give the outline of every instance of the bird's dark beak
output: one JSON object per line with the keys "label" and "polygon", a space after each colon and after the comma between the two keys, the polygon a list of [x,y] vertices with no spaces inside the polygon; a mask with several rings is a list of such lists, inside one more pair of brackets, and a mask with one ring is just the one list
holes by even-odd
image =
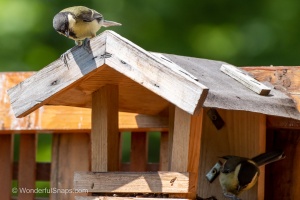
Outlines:
{"label": "bird's dark beak", "polygon": [[69,29],[65,31],[65,35],[69,38],[69,33],[70,33]]}

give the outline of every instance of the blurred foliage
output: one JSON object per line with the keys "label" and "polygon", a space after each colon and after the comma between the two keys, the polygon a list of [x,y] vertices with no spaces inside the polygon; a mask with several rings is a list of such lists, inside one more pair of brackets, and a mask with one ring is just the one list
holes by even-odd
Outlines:
{"label": "blurred foliage", "polygon": [[[215,0],[197,1],[187,0],[183,1],[177,0],[147,0],[143,1],[135,0],[128,1],[122,0],[101,0],[81,1],[77,0],[69,1],[39,0],[0,0],[0,6],[3,10],[0,14],[0,53],[1,71],[27,71],[38,70],[55,60],[64,52],[74,46],[74,42],[56,33],[52,26],[53,16],[63,8],[76,5],[84,5],[95,9],[103,14],[107,19],[119,22],[124,26],[110,28],[147,50],[152,51],[219,60],[222,60],[239,66],[260,65],[299,65],[299,58],[298,54],[300,47],[298,20],[300,16],[300,5],[297,0],[267,0],[259,1]],[[100,32],[106,29],[102,28]]]}

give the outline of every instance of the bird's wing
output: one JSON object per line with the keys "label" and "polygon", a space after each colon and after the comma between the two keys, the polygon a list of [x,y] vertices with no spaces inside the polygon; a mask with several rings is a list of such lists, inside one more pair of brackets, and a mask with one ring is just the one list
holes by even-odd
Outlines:
{"label": "bird's wing", "polygon": [[229,156],[222,156],[221,158],[225,159],[226,161],[222,167],[221,171],[224,173],[229,173],[235,170],[236,166],[242,162],[243,161],[247,160],[247,158],[237,156],[233,156],[227,155]]}
{"label": "bird's wing", "polygon": [[77,15],[78,18],[83,20],[85,22],[90,22],[96,19],[98,21],[100,21],[103,17],[102,15],[94,10],[90,9],[89,9],[87,10],[86,10],[82,12],[81,13],[78,17]]}

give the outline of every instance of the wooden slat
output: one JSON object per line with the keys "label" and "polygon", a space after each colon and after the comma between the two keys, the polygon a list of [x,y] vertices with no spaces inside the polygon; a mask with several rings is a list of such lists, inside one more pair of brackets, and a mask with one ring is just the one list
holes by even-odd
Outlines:
{"label": "wooden slat", "polygon": [[161,132],[160,145],[160,155],[159,170],[162,171],[167,171],[168,169],[169,162],[168,158],[169,160],[168,149],[168,141],[169,133],[167,132]]}
{"label": "wooden slat", "polygon": [[146,171],[147,167],[148,159],[148,135],[146,132],[142,132],[138,133],[137,132],[133,132],[132,134],[131,132],[131,143],[130,162],[130,171],[134,171],[139,172]]}
{"label": "wooden slat", "polygon": [[258,94],[267,96],[270,93],[271,89],[248,75],[247,74],[236,67],[228,64],[223,64],[220,69],[223,72],[236,80],[250,89]]}
{"label": "wooden slat", "polygon": [[74,189],[86,189],[90,192],[117,193],[184,193],[188,192],[189,188],[189,173],[169,172],[126,172],[105,172],[75,172],[74,181]]}
{"label": "wooden slat", "polygon": [[[107,196],[103,197],[75,197],[75,200],[166,200],[166,198],[149,198],[133,197],[114,197]],[[167,200],[192,200],[190,199],[174,198],[167,198]]]}
{"label": "wooden slat", "polygon": [[[149,198],[135,197],[114,197],[107,196],[103,197],[75,197],[75,200],[166,200],[166,198]],[[172,198],[167,198],[169,200],[190,200],[192,199]]]}
{"label": "wooden slat", "polygon": [[[200,157],[201,159],[199,171],[198,190],[198,195],[202,197],[214,196],[218,199],[224,199],[221,187],[217,178],[213,183],[209,183],[205,176],[218,160],[224,161],[218,158],[221,156],[230,155],[242,156],[250,158],[264,152],[266,148],[266,115],[242,111],[236,111],[217,109],[218,112],[226,124],[222,129],[217,130],[209,118],[206,114],[209,108],[205,108],[203,115],[203,126],[202,131]],[[264,167],[259,168],[261,172],[258,183],[251,190],[243,192],[240,196],[241,199],[255,199],[260,200],[264,199]]]}
{"label": "wooden slat", "polygon": [[97,171],[101,172],[110,171],[117,171],[119,167],[119,150],[120,138],[118,126],[118,86],[114,85],[106,85],[97,91],[93,93],[92,120],[91,144],[92,148],[91,151],[92,155],[91,158],[92,165],[91,166],[92,171]]}
{"label": "wooden slat", "polygon": [[0,135],[0,169],[1,185],[0,189],[1,199],[6,200],[10,200],[11,192],[11,190],[13,171],[12,165],[13,161],[13,135]]}
{"label": "wooden slat", "polygon": [[[52,151],[51,174],[51,181],[50,179],[51,188],[62,189],[73,189],[73,179],[75,171],[90,171],[90,134],[54,134],[53,137]],[[80,194],[70,193],[50,193],[50,200],[65,200],[74,199],[74,196]],[[80,195],[86,195],[84,192]]]}
{"label": "wooden slat", "polygon": [[[133,88],[131,83],[127,88],[129,99],[139,104],[137,104],[120,101],[125,103],[124,107],[120,106],[120,112],[123,109],[128,112],[136,112],[141,110],[145,112],[144,114],[155,114],[161,112],[169,102],[192,114],[197,113],[201,107],[208,93],[208,88],[184,73],[177,70],[173,70],[170,62],[163,61],[160,59],[117,34],[111,31],[106,31],[92,39],[90,45],[93,52],[89,54],[81,48],[77,47],[73,48],[68,55],[68,68],[61,59],[55,61],[44,68],[23,82],[12,88],[8,92],[14,112],[17,117],[23,117],[45,104],[74,106],[83,107],[91,107],[91,94],[105,84],[121,84],[123,79],[134,82],[137,87],[146,92],[148,98],[144,98],[138,93],[134,91],[134,95],[130,92]],[[84,86],[85,82],[96,74],[103,80],[102,85],[96,82],[99,87],[87,90]],[[149,97],[157,100],[156,103],[147,101],[147,108],[145,111],[145,102],[134,100],[141,98],[147,100]],[[120,77],[121,74],[121,78],[114,79],[113,77]],[[102,71],[105,75],[103,77]]]}
{"label": "wooden slat", "polygon": [[[50,179],[50,175],[51,163],[36,163],[36,181],[49,181]],[[18,162],[14,162],[13,165],[13,180],[17,180],[19,176],[18,175],[19,168],[19,164]]]}
{"label": "wooden slat", "polygon": [[[36,171],[36,163],[35,159],[36,157],[36,153],[37,135],[35,134],[24,134],[20,136],[20,144],[19,165],[19,170],[18,175],[19,173],[18,182],[18,187],[20,188],[35,189]],[[25,199],[28,200],[34,199],[35,194],[33,193],[21,193],[21,191],[18,195],[18,199],[21,200]]]}
{"label": "wooden slat", "polygon": [[[147,163],[146,167],[146,171],[160,171],[159,167],[159,163]],[[127,172],[131,171],[130,170],[130,163],[122,163],[120,164],[121,168],[120,166],[120,171]]]}

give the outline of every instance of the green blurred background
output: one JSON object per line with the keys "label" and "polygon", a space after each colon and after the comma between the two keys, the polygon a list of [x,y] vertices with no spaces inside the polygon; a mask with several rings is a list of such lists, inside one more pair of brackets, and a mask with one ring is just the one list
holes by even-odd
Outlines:
{"label": "green blurred background", "polygon": [[[250,1],[226,0],[163,0],[133,0],[129,1],[121,0],[60,1],[54,0],[0,0],[0,71],[37,71],[58,58],[63,53],[74,46],[74,41],[66,38],[55,32],[52,26],[52,20],[54,15],[65,7],[80,5],[88,6],[102,13],[106,19],[122,23],[123,26],[110,28],[118,33],[145,49],[151,51],[204,58],[225,61],[238,66],[299,65],[300,40],[298,39],[300,34],[299,22],[300,14],[300,2],[296,0],[254,0]],[[37,155],[37,162],[51,162],[51,135],[43,134],[39,136]],[[158,162],[157,142],[159,144],[159,133],[151,133],[150,138],[149,162]],[[123,161],[129,161],[130,133],[125,133]],[[18,135],[16,135],[15,150],[15,161],[18,161]],[[38,188],[49,187],[49,182],[44,183],[38,183]],[[38,194],[42,196],[47,196],[47,194]],[[18,184],[14,180],[14,185]]]}
{"label": "green blurred background", "polygon": [[44,0],[0,0],[1,11],[0,16],[0,63],[1,71],[25,71],[38,70],[56,59],[64,52],[74,46],[74,42],[56,33],[52,26],[52,19],[55,14],[66,7],[77,5],[84,5],[95,9],[103,14],[105,18],[122,23],[123,27],[113,27],[112,29],[145,49],[151,51],[220,60],[228,62],[238,66],[279,65],[299,65],[300,61],[298,54],[300,50],[299,29],[300,3],[296,0],[255,0],[249,1],[227,0],[182,0],[133,0],[129,1],[121,0],[66,1]]}

